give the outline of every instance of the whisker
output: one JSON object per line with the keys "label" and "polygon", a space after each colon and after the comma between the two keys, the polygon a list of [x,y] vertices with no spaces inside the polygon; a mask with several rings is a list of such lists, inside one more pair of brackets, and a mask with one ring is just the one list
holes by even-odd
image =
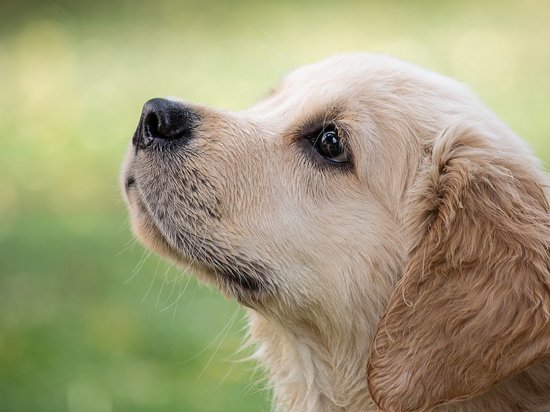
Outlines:
{"label": "whisker", "polygon": [[152,289],[152,287],[156,279],[157,274],[161,263],[162,262],[161,258],[156,258],[158,259],[156,268],[154,273],[151,279],[149,286],[146,292],[141,301],[143,303],[146,299]]}
{"label": "whisker", "polygon": [[224,328],[226,329],[225,333],[216,347],[212,355],[206,364],[201,373],[197,379],[198,380],[200,380],[206,371],[219,350],[224,342],[231,328],[237,317],[238,313],[238,308],[233,315],[229,323],[228,327]]}
{"label": "whisker", "polygon": [[[165,311],[172,307],[172,306],[177,305],[178,302],[185,292],[191,280],[191,276],[188,276],[187,274],[188,279],[184,287],[178,293],[178,295],[174,301],[169,305],[162,309],[161,308],[161,312]],[[184,276],[182,272],[180,279],[183,279]]]}
{"label": "whisker", "polygon": [[140,272],[148,258],[151,256],[152,252],[150,251],[144,251],[143,255],[142,256],[138,262],[133,270],[131,275],[124,283],[124,285],[126,285],[132,281],[139,272]]}
{"label": "whisker", "polygon": [[160,303],[160,298],[162,294],[163,290],[167,280],[167,275],[168,273],[172,268],[171,264],[161,276],[163,280],[163,282],[159,291],[155,305],[155,308],[158,308]]}
{"label": "whisker", "polygon": [[212,392],[214,392],[220,389],[227,379],[234,368],[235,366],[235,364],[231,364],[224,376],[222,378],[214,388],[212,388]]}
{"label": "whisker", "polygon": [[115,254],[114,253],[114,257],[117,257],[130,250],[133,249],[138,242],[136,238],[131,238],[123,245],[122,250],[121,250]]}
{"label": "whisker", "polygon": [[197,358],[215,344],[216,341],[223,335],[227,328],[232,326],[228,322],[213,340],[204,348],[196,354],[182,362],[178,363],[178,365],[182,365],[187,363]]}

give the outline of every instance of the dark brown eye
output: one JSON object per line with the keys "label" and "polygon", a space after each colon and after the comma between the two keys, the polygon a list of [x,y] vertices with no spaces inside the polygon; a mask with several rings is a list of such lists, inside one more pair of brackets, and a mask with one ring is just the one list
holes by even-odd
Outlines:
{"label": "dark brown eye", "polygon": [[339,137],[336,129],[332,128],[324,128],[320,133],[313,138],[312,141],[314,147],[322,156],[331,161],[337,163],[344,163],[348,161],[348,157]]}

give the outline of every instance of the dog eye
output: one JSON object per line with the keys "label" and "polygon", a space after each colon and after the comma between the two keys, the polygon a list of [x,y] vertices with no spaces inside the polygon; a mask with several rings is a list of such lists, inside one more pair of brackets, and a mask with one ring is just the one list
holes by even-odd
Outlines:
{"label": "dog eye", "polygon": [[332,128],[324,128],[315,138],[312,142],[314,147],[322,156],[331,161],[337,163],[344,163],[348,161],[348,157],[344,147],[339,137],[336,129]]}

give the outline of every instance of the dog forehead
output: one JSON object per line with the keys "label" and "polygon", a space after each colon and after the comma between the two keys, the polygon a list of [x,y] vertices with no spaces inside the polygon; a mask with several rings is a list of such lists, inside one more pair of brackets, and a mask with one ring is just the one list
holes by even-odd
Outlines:
{"label": "dog forehead", "polygon": [[280,85],[271,93],[269,97],[261,101],[248,110],[247,113],[262,118],[276,118],[283,117],[288,121],[294,115],[302,115],[306,112],[319,112],[325,107],[329,107],[346,102],[357,101],[356,97],[364,94],[369,72],[369,55],[365,53],[346,55],[337,55],[316,63],[306,65],[296,69],[285,76]]}
{"label": "dog forehead", "polygon": [[369,74],[372,67],[368,54],[364,53],[347,55],[337,55],[313,64],[303,66],[289,73],[283,81],[280,88],[281,94],[292,95],[300,95],[311,100],[330,103],[352,99],[356,96],[364,93],[371,77]]}
{"label": "dog forehead", "polygon": [[315,63],[300,67],[289,73],[285,78],[285,82],[288,86],[295,87],[302,84],[319,86],[328,85],[332,88],[338,88],[338,86],[346,87],[346,85],[351,83],[356,84],[367,74],[373,62],[373,56],[366,53],[357,53],[353,54],[342,54],[333,56]]}

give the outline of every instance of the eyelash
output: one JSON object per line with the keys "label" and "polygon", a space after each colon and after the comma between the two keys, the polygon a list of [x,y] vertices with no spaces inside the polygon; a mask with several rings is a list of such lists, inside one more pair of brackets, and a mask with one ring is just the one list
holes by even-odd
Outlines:
{"label": "eyelash", "polygon": [[318,156],[329,162],[333,165],[341,165],[349,163],[349,153],[339,133],[338,127],[332,123],[323,125],[321,128],[317,128],[313,133],[305,133],[304,137],[316,151]]}

